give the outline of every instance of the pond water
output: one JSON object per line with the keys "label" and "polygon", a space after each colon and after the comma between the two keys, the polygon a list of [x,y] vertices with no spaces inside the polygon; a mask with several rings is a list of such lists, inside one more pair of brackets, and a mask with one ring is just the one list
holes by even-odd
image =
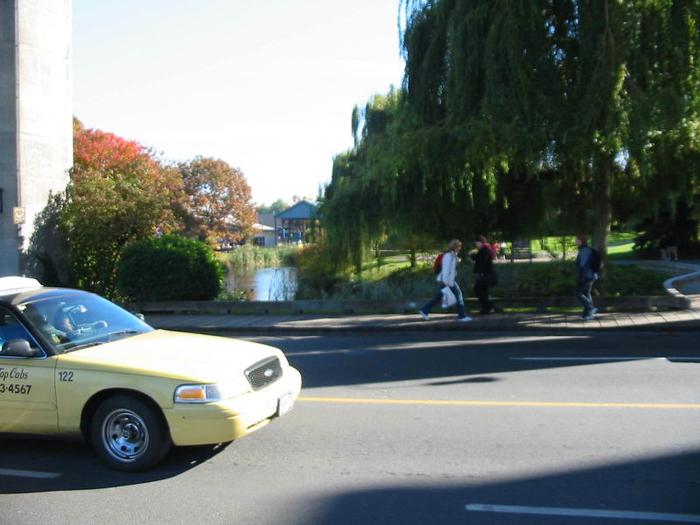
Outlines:
{"label": "pond water", "polygon": [[265,268],[254,270],[240,274],[229,272],[226,279],[226,287],[227,291],[235,293],[245,292],[249,300],[260,301],[289,301],[294,299],[297,287],[297,272],[295,267],[278,267],[276,268]]}

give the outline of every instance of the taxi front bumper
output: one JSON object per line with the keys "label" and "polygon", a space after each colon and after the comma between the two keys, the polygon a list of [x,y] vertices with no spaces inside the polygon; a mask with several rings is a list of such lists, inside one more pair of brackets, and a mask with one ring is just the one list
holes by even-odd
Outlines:
{"label": "taxi front bumper", "polygon": [[301,388],[301,376],[295,368],[288,367],[280,379],[264,389],[219,402],[203,404],[176,404],[172,408],[163,410],[173,443],[177,446],[186,446],[222,443],[238,439],[260,428],[274,418],[287,412],[299,395]]}

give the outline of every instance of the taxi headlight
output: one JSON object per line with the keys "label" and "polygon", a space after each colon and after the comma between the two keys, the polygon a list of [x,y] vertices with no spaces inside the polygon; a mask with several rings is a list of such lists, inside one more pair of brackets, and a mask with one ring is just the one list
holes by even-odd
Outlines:
{"label": "taxi headlight", "polygon": [[174,395],[174,402],[179,403],[205,403],[221,401],[245,393],[248,389],[244,387],[235,388],[234,385],[220,384],[193,384],[189,385],[182,385],[176,388]]}

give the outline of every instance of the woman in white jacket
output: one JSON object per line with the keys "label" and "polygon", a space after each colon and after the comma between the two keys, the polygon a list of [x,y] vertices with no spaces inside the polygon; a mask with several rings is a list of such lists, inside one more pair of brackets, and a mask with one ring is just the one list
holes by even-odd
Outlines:
{"label": "woman in white jacket", "polygon": [[419,311],[419,315],[425,320],[429,320],[429,312],[434,306],[441,302],[443,297],[442,288],[449,287],[452,291],[457,301],[458,321],[463,322],[470,321],[473,319],[465,314],[463,295],[460,288],[456,281],[456,270],[459,260],[457,255],[462,247],[461,241],[454,239],[449,243],[447,252],[443,255],[441,263],[441,268],[436,280],[440,283],[440,289],[436,295]]}

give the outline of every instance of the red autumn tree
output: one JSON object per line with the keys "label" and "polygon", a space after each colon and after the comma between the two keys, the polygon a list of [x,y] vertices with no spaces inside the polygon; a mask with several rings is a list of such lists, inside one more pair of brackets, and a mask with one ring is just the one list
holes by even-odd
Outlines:
{"label": "red autumn tree", "polygon": [[61,215],[61,224],[70,252],[70,270],[76,285],[109,296],[113,296],[115,270],[122,248],[130,241],[147,238],[158,231],[169,232],[180,228],[181,224],[176,211],[183,197],[180,175],[176,170],[164,168],[150,151],[140,144],[103,131],[87,129],[76,119],[74,123],[74,160],[65,208]]}
{"label": "red autumn tree", "polygon": [[78,173],[93,170],[127,169],[131,167],[148,168],[155,171],[160,167],[158,163],[147,149],[136,141],[130,141],[111,133],[93,129],[86,129],[78,119],[74,119],[74,173]]}

